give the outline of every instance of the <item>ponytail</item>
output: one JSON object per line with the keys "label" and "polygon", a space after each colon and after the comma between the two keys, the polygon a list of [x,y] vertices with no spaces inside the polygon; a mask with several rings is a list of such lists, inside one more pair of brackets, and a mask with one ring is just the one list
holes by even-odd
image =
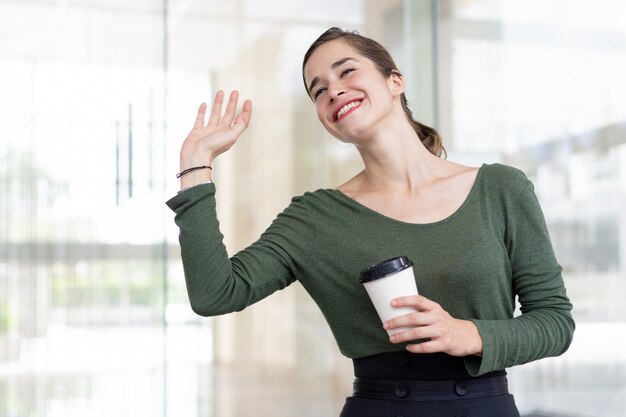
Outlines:
{"label": "ponytail", "polygon": [[433,154],[439,157],[443,157],[445,159],[447,156],[447,152],[443,146],[441,138],[436,129],[414,120],[412,112],[408,106],[408,102],[404,93],[402,93],[401,98],[402,107],[408,120],[417,134],[424,146]]}

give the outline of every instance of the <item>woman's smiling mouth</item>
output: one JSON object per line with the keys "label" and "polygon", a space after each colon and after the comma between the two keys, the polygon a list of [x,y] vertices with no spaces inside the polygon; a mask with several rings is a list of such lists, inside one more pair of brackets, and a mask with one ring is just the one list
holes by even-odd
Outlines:
{"label": "woman's smiling mouth", "polygon": [[334,119],[335,121],[336,122],[340,120],[346,116],[353,110],[357,108],[361,105],[362,101],[362,99],[356,99],[347,103],[342,106],[336,111]]}

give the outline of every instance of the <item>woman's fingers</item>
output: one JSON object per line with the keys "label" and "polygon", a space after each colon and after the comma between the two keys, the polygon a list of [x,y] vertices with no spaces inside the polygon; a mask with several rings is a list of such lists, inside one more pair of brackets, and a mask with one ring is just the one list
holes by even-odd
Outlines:
{"label": "woman's fingers", "polygon": [[194,123],[194,128],[202,128],[204,125],[204,121],[206,110],[206,103],[202,103],[199,107],[196,119]]}
{"label": "woman's fingers", "polygon": [[431,310],[439,306],[438,304],[421,295],[415,295],[411,296],[400,297],[392,300],[391,306],[395,308],[408,306],[416,308],[419,311],[424,311]]}
{"label": "woman's fingers", "polygon": [[388,330],[400,327],[413,326],[423,326],[431,324],[434,322],[432,315],[422,312],[415,312],[402,315],[389,320],[384,323],[384,328]]}
{"label": "woman's fingers", "polygon": [[222,90],[218,90],[215,96],[212,109],[211,115],[208,121],[207,126],[214,125],[218,125],[220,121],[224,93]]}
{"label": "woman's fingers", "polygon": [[[390,336],[390,342],[395,343],[409,342],[421,339],[429,339],[440,342],[440,337],[447,337],[449,320],[453,318],[438,304],[422,296],[416,295],[412,296],[400,297],[392,301],[392,307],[412,307],[417,311],[396,317],[384,323],[385,329],[389,330],[402,327],[409,327],[408,329],[394,334]],[[432,344],[427,348],[433,348]],[[441,347],[439,342],[437,346]]]}
{"label": "woman's fingers", "polygon": [[398,343],[440,336],[441,332],[440,325],[441,324],[438,320],[438,316],[429,312],[416,312],[399,316],[384,323],[384,328],[388,330],[405,327],[409,329],[394,334],[390,336],[391,343]]}
{"label": "woman's fingers", "polygon": [[407,350],[413,353],[431,353],[440,352],[444,351],[442,344],[437,340],[431,340],[416,344],[411,344],[406,346]]}
{"label": "woman's fingers", "polygon": [[[237,90],[231,92],[224,114],[222,116],[222,110],[224,95],[224,91],[220,90],[216,93],[211,114],[206,126],[214,126],[231,127],[233,124],[242,125],[243,129],[247,128],[251,115],[251,100],[245,100],[241,114],[236,114],[236,110],[239,94]],[[203,127],[204,116],[206,109],[206,105],[201,105],[194,127]]]}
{"label": "woman's fingers", "polygon": [[403,307],[410,307],[416,310],[414,313],[410,313],[399,316],[385,322],[383,325],[385,329],[389,330],[400,327],[411,326],[423,326],[431,324],[436,320],[431,313],[436,309],[439,305],[422,296],[415,295],[413,296],[400,297],[392,300],[392,307],[396,308]]}
{"label": "woman's fingers", "polygon": [[436,338],[440,336],[440,331],[434,326],[430,325],[428,326],[418,326],[410,328],[401,332],[396,333],[390,336],[390,341],[393,343],[411,342],[420,339],[427,339]]}
{"label": "woman's fingers", "polygon": [[[224,92],[220,89],[215,96],[210,116],[206,126],[204,122],[208,106],[203,102],[199,107],[194,126],[183,143],[181,150],[181,161],[192,161],[197,165],[196,160],[205,161],[212,160],[218,155],[230,149],[247,127],[251,117],[252,105],[250,100],[246,100],[240,113],[236,113],[237,102],[239,95],[237,91],[232,91],[224,114],[222,115]],[[187,162],[180,166],[186,168]]]}
{"label": "woman's fingers", "polygon": [[237,90],[231,92],[227,105],[226,110],[219,123],[222,126],[230,127],[232,125],[235,118],[236,111],[236,107],[238,99],[239,94]]}
{"label": "woman's fingers", "polygon": [[251,116],[252,107],[252,103],[250,100],[246,100],[243,105],[243,108],[241,113],[237,115],[234,125],[243,125],[243,128],[247,127],[249,123]]}

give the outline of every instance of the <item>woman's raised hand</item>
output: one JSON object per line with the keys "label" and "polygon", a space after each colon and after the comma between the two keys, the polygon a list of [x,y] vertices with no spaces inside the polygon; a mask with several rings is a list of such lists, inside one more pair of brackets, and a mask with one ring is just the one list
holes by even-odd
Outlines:
{"label": "woman's raised hand", "polygon": [[[180,171],[197,166],[210,165],[215,157],[231,148],[248,125],[251,117],[252,104],[250,100],[245,101],[241,112],[237,115],[236,110],[239,93],[235,91],[231,92],[224,114],[222,116],[222,108],[224,97],[224,92],[220,90],[216,94],[210,116],[205,125],[206,104],[202,103],[199,108],[194,126],[183,143],[180,154]],[[181,186],[185,188],[211,179],[210,169],[192,171],[181,178]]]}
{"label": "woman's raised hand", "polygon": [[476,326],[472,321],[455,319],[437,303],[422,296],[418,295],[397,298],[392,301],[392,307],[403,307],[407,306],[415,308],[416,312],[403,315],[390,320],[384,323],[384,328],[390,330],[398,327],[415,326],[410,329],[394,334],[389,338],[392,343],[410,342],[419,339],[430,339],[421,343],[407,345],[406,350],[415,353],[425,353],[444,352],[453,356],[482,355],[483,346],[481,337]]}

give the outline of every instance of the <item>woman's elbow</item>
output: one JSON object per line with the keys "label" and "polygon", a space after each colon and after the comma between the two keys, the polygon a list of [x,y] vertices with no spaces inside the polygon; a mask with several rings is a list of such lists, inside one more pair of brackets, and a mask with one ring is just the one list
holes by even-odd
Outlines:
{"label": "woman's elbow", "polygon": [[209,302],[205,300],[195,300],[190,297],[190,305],[193,312],[198,315],[204,317],[211,317],[218,316],[230,313],[241,310],[235,307],[236,306],[226,305],[222,302]]}
{"label": "woman's elbow", "polygon": [[190,302],[191,307],[192,311],[196,314],[203,317],[210,317],[218,315],[214,313],[213,309],[212,309],[208,306],[204,304]]}
{"label": "woman's elbow", "polygon": [[563,324],[561,326],[561,330],[562,334],[561,338],[562,342],[560,352],[557,353],[557,356],[565,353],[569,348],[573,341],[575,329],[575,322],[573,318],[570,314],[564,316]]}

